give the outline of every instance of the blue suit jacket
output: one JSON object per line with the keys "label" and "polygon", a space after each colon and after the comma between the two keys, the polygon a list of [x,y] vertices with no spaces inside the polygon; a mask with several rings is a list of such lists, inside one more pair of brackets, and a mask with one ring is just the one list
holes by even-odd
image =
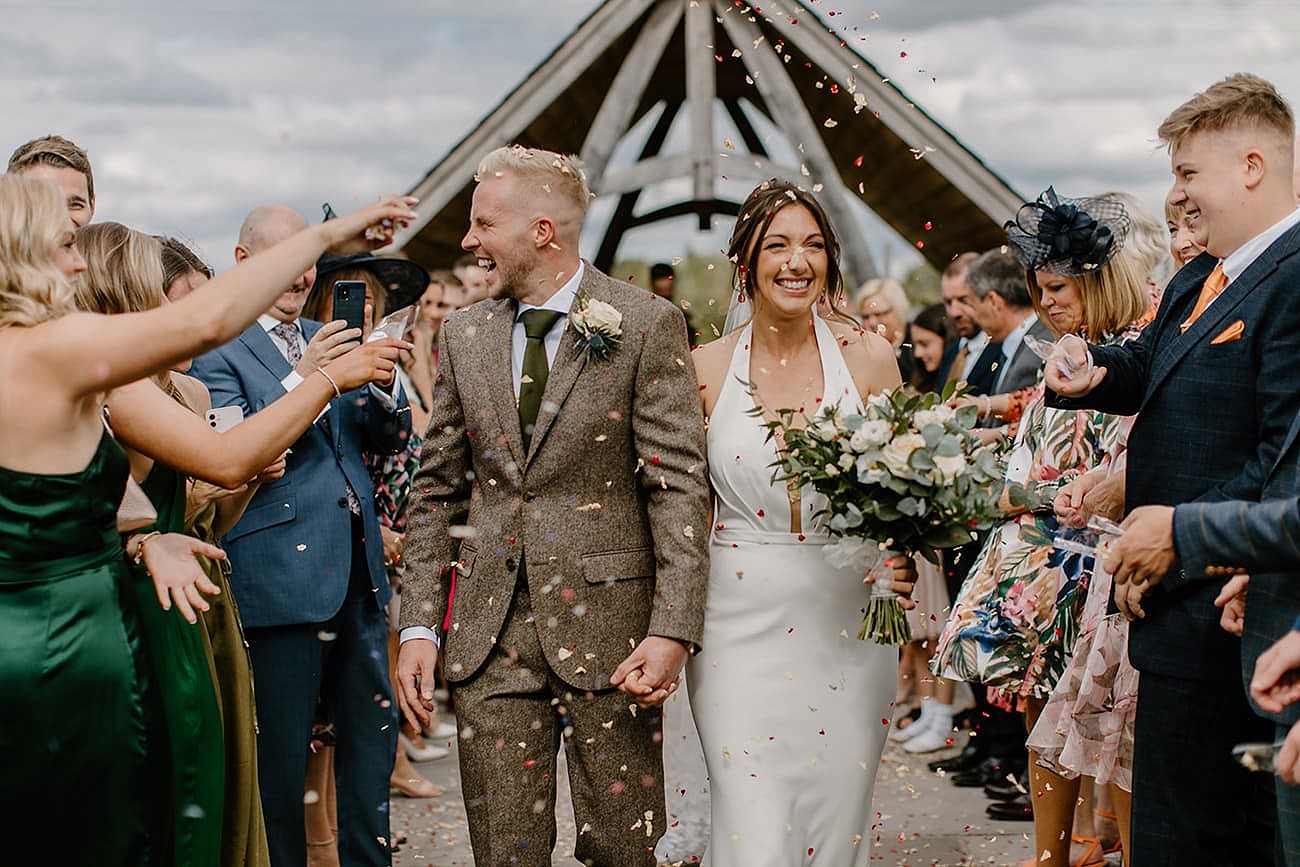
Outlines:
{"label": "blue suit jacket", "polygon": [[[332,401],[328,412],[299,438],[291,448],[284,478],[259,488],[239,521],[222,540],[232,566],[231,582],[245,626],[258,627],[324,622],[340,610],[348,589],[351,566],[351,517],[347,507],[346,484],[350,483],[361,503],[367,562],[376,603],[382,606],[390,596],[371,481],[362,453],[394,454],[410,435],[410,416],[404,396],[399,397],[396,412],[387,412],[366,388],[348,392]],[[209,387],[214,407],[239,405],[247,415],[263,409],[285,394],[281,381],[292,370],[261,325],[254,323],[235,340],[195,360],[192,373]],[[303,319],[300,324],[309,341],[321,324]]]}
{"label": "blue suit jacket", "polygon": [[[1185,334],[1179,332],[1216,260],[1206,253],[1183,268],[1169,285],[1156,317],[1135,342],[1091,349],[1096,363],[1109,369],[1104,381],[1086,398],[1070,401],[1048,391],[1048,406],[1095,408],[1119,415],[1138,414],[1128,445],[1126,508],[1150,504],[1173,505],[1195,501],[1258,500],[1300,405],[1300,255],[1300,227],[1294,227],[1279,238],[1234,281]],[[1177,569],[1163,580],[1144,604],[1146,618],[1132,623],[1129,654],[1136,668],[1189,679],[1228,679],[1240,676],[1239,641],[1218,627],[1219,612],[1212,603],[1220,584],[1192,578]]]}
{"label": "blue suit jacket", "polygon": [[[1293,422],[1279,457],[1265,481],[1263,502],[1233,501],[1183,504],[1174,509],[1174,542],[1188,581],[1204,580],[1217,589],[1230,575],[1245,571],[1251,573],[1242,643],[1241,674],[1248,687],[1259,655],[1292,628],[1300,612],[1300,414]],[[1280,722],[1294,723],[1300,716],[1300,703],[1277,715],[1255,711]]]}

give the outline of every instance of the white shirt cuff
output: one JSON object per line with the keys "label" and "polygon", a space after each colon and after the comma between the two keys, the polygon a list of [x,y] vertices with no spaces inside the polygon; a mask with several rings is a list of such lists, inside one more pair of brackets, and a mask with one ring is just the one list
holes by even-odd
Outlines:
{"label": "white shirt cuff", "polygon": [[410,640],[419,639],[424,639],[432,641],[436,647],[440,647],[440,641],[435,631],[427,627],[419,626],[402,628],[399,635],[400,643],[404,643]]}
{"label": "white shirt cuff", "polygon": [[305,379],[295,370],[291,370],[281,381],[282,386],[287,393],[302,383]]}
{"label": "white shirt cuff", "polygon": [[369,384],[370,392],[380,404],[383,409],[389,413],[393,413],[397,408],[397,399],[399,394],[400,384],[395,377],[391,394],[373,382]]}

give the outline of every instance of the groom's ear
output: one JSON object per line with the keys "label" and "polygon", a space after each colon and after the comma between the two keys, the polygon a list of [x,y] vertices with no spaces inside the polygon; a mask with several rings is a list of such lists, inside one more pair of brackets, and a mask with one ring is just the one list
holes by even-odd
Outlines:
{"label": "groom's ear", "polygon": [[551,245],[555,242],[556,234],[556,227],[554,221],[549,217],[543,216],[538,218],[535,224],[535,244],[538,250],[543,249]]}

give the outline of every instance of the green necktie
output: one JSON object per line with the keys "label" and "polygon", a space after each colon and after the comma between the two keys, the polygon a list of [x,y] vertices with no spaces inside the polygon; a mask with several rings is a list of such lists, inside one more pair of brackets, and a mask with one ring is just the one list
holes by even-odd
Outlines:
{"label": "green necktie", "polygon": [[518,411],[525,452],[529,449],[532,435],[549,372],[549,365],[543,340],[563,314],[554,310],[532,309],[522,313],[520,317],[526,333],[526,339],[518,401]]}

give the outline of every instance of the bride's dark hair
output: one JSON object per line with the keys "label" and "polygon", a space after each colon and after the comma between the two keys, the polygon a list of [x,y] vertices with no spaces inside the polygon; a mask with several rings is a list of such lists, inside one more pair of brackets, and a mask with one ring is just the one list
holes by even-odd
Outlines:
{"label": "bride's dark hair", "polygon": [[726,255],[733,264],[733,288],[752,302],[755,294],[746,277],[756,272],[760,242],[767,232],[776,213],[784,207],[797,204],[808,210],[817,224],[825,242],[827,255],[826,294],[831,310],[839,310],[843,299],[843,281],[839,265],[840,245],[832,225],[821,204],[811,193],[790,182],[778,179],[770,179],[762,183],[751,192],[742,205],[735,224]]}

